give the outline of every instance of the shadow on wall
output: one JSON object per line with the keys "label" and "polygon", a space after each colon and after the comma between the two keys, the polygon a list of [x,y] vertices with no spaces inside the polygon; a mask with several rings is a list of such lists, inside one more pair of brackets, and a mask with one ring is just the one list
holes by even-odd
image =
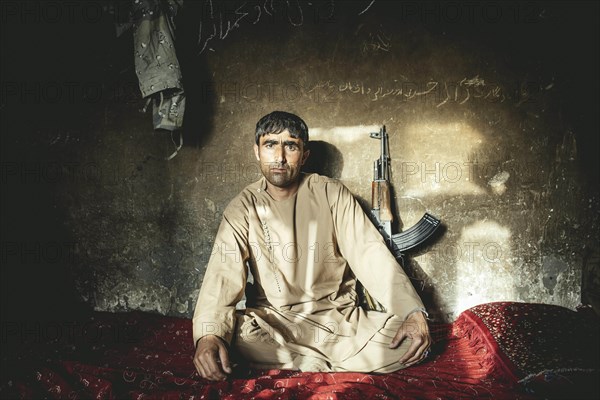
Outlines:
{"label": "shadow on wall", "polygon": [[205,55],[198,55],[198,35],[202,21],[202,10],[204,2],[186,2],[182,13],[178,14],[177,21],[177,54],[181,65],[186,95],[186,109],[183,126],[183,146],[201,147],[208,139],[208,134],[212,133],[216,103],[214,83]]}
{"label": "shadow on wall", "polygon": [[344,164],[343,155],[335,146],[327,142],[317,140],[309,142],[310,155],[302,170],[307,173],[317,173],[335,179],[340,179]]}

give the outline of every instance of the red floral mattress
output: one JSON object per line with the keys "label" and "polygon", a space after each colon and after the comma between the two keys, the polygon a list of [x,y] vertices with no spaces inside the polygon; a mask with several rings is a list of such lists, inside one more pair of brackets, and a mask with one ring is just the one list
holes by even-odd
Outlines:
{"label": "red floral mattress", "polygon": [[51,322],[35,324],[3,323],[3,347],[10,350],[2,354],[2,378],[0,382],[0,398],[141,399],[484,399],[580,398],[598,398],[598,321],[593,315],[548,305],[504,302],[484,304],[464,311],[453,324],[432,324],[433,355],[422,364],[387,375],[373,375],[357,373],[305,373],[283,370],[261,371],[239,366],[227,381],[214,383],[200,378],[192,365],[191,320],[140,313],[94,313],[90,319],[79,322]]}

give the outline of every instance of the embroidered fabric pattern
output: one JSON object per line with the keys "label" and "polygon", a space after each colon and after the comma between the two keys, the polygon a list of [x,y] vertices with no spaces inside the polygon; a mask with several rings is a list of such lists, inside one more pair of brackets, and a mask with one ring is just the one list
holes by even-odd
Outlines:
{"label": "embroidered fabric pattern", "polygon": [[277,268],[275,264],[274,259],[273,249],[271,236],[268,227],[266,220],[267,214],[266,208],[263,204],[262,211],[261,219],[262,219],[261,223],[266,247],[268,251],[268,256],[272,266],[272,270],[274,275],[278,290],[280,293],[282,292],[280,283],[279,281]]}
{"label": "embroidered fabric pattern", "polygon": [[[598,331],[598,325],[591,319],[571,310],[554,305],[506,302],[496,302],[473,307],[469,311],[477,316],[485,325],[503,352],[518,369],[525,375],[534,374],[547,369],[576,368],[586,369],[597,367],[597,359],[593,358],[592,344],[597,343]],[[565,352],[564,348],[571,349]]]}

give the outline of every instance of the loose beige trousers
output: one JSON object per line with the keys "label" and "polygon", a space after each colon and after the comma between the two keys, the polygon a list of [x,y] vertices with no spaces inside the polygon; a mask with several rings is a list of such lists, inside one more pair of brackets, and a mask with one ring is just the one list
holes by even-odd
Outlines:
{"label": "loose beige trousers", "polygon": [[388,319],[385,324],[366,344],[358,353],[340,362],[331,361],[317,351],[307,349],[309,354],[303,354],[277,342],[269,332],[257,325],[255,321],[249,316],[237,314],[238,327],[232,343],[233,349],[253,367],[261,369],[286,369],[299,370],[305,372],[351,372],[374,373],[388,373],[407,367],[397,361],[403,356],[410,346],[411,340],[406,338],[396,349],[390,349],[389,345],[403,322],[401,318],[394,316]]}

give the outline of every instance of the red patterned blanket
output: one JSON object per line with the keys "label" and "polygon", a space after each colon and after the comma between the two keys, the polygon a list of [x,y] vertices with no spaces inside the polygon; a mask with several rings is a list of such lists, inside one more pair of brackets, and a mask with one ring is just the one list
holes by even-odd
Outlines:
{"label": "red patterned blanket", "polygon": [[[597,333],[597,321],[559,307],[518,303],[491,303],[475,307],[461,314],[453,324],[432,324],[433,354],[422,364],[387,375],[373,375],[357,373],[305,373],[281,370],[261,371],[239,366],[227,381],[215,383],[199,378],[192,364],[191,324],[189,320],[135,312],[118,314],[98,312],[83,322],[11,323],[3,323],[3,347],[10,347],[2,356],[2,379],[0,383],[0,398],[139,399],[395,399],[531,399],[548,397],[541,388],[547,381],[536,382],[537,374],[549,370],[558,375],[567,370],[595,378],[596,386],[585,387],[589,391],[597,390],[598,364],[597,349],[589,348],[587,355],[580,352],[574,355],[571,341],[582,341]],[[552,332],[565,325],[584,328],[588,333],[576,337],[561,337],[568,349],[552,338]],[[541,354],[547,350],[553,354],[554,364],[548,363]],[[540,355],[531,354],[533,347]]]}

